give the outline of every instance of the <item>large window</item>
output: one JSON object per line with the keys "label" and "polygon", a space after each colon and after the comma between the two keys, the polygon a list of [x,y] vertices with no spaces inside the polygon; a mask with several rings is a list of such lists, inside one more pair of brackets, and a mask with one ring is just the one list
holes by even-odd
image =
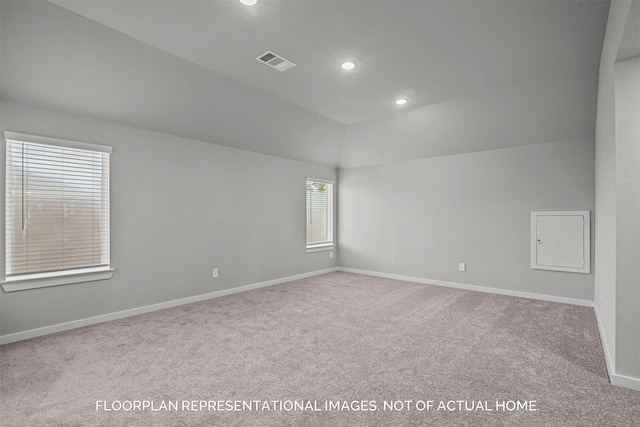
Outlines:
{"label": "large window", "polygon": [[[109,167],[111,147],[107,147],[50,138],[5,132],[6,148],[5,260],[5,290],[18,290],[51,285],[107,278],[103,276],[97,278],[95,273],[110,271]],[[41,284],[32,285],[14,284],[38,279]],[[75,280],[59,281],[63,276],[76,276]],[[46,283],[50,278],[58,278],[57,281]]]}
{"label": "large window", "polygon": [[333,245],[333,182],[324,180],[313,179],[309,178],[306,183],[306,224],[307,246],[307,250],[317,250],[330,249]]}

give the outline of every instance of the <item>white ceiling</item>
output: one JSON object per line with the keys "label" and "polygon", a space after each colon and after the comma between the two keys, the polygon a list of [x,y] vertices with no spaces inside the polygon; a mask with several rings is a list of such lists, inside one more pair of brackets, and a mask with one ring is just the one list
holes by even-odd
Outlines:
{"label": "white ceiling", "polygon": [[[285,158],[346,167],[455,154],[594,135],[598,71],[609,6],[605,0],[411,0],[261,0],[256,7],[246,7],[236,0],[85,0],[17,1],[1,0],[1,26],[0,96],[5,100]],[[282,74],[253,59],[269,49],[298,64]],[[353,58],[359,66],[347,73],[338,66],[344,58]],[[410,104],[399,108],[392,103],[396,97],[409,95]]]}
{"label": "white ceiling", "polygon": [[[598,63],[602,41],[602,9],[607,7],[605,2],[584,1],[492,0],[361,1],[347,0],[338,1],[262,0],[254,7],[246,7],[236,0],[192,1],[143,1],[53,0],[54,3],[155,47],[211,70],[256,87],[342,123],[351,124],[380,117],[395,107],[393,99],[407,95],[412,99],[405,109],[425,106],[552,73],[572,73]],[[298,65],[282,74],[259,63],[254,58],[267,50],[273,50]],[[359,67],[347,73],[338,66],[345,58],[353,58]]]}

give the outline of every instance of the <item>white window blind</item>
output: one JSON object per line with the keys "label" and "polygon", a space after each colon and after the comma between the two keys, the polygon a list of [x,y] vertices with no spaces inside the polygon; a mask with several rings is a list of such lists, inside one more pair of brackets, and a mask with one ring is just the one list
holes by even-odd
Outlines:
{"label": "white window blind", "polygon": [[5,217],[6,279],[44,273],[63,273],[99,267],[108,268],[110,263],[109,242],[110,227],[109,212],[109,160],[111,148],[107,147],[43,137],[5,132],[6,148],[6,213]]}
{"label": "white window blind", "polygon": [[306,213],[307,248],[319,247],[333,244],[333,183],[330,181],[307,179]]}

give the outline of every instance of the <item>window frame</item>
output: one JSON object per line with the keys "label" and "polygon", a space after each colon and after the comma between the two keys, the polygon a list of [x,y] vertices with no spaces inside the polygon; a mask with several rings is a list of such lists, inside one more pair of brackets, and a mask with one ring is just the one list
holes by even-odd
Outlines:
{"label": "window frame", "polygon": [[[7,260],[10,255],[7,251],[8,238],[6,227],[2,227],[2,241],[3,279],[0,284],[5,292],[9,292],[78,283],[110,279],[115,270],[111,265],[111,257],[110,244],[111,238],[110,215],[110,197],[108,197],[107,204],[108,209],[107,222],[108,248],[107,265],[96,267],[87,267],[49,272],[25,274],[7,277]],[[112,147],[62,139],[20,133],[8,131],[3,131],[3,156],[1,160],[5,166],[5,172],[2,177],[2,221],[6,226],[7,180],[7,141],[18,141],[28,143],[43,144],[61,147],[79,149],[112,154]],[[110,193],[110,174],[109,176],[109,189]]]}
{"label": "window frame", "polygon": [[[333,180],[307,177],[305,183],[305,230],[306,252],[309,253],[334,250],[335,246],[335,181]],[[310,244],[306,241],[308,232],[307,228],[308,226],[308,220],[307,191],[306,186],[309,181],[323,183],[331,185],[331,189],[327,199],[327,235],[331,239],[325,242]]]}

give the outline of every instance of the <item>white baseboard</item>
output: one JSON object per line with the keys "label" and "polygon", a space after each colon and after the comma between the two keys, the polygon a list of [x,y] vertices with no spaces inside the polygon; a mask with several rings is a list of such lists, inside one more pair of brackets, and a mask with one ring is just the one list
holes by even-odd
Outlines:
{"label": "white baseboard", "polygon": [[589,307],[593,307],[593,301],[564,297],[511,290],[459,283],[443,281],[386,273],[356,269],[339,267],[338,271],[348,272],[405,281],[417,283],[428,284],[447,287],[474,291],[504,295],[562,303]]}
{"label": "white baseboard", "polygon": [[615,372],[615,367],[613,358],[611,356],[606,338],[602,324],[603,324],[601,318],[598,308],[597,304],[594,304],[594,311],[597,323],[605,360],[606,366],[611,381],[613,384],[612,376]]}
{"label": "white baseboard", "polygon": [[611,384],[622,387],[628,388],[633,390],[640,391],[640,378],[630,377],[614,373],[610,375]]}
{"label": "white baseboard", "polygon": [[454,288],[497,294],[541,300],[590,307],[594,308],[595,315],[601,338],[604,352],[605,360],[611,384],[618,386],[640,391],[640,379],[615,373],[613,361],[610,355],[609,348],[605,336],[603,332],[601,319],[597,307],[593,301],[563,297],[541,294],[495,288],[451,282],[413,277],[394,274],[340,267],[339,266],[338,271],[354,273],[418,283],[429,284]]}
{"label": "white baseboard", "polygon": [[0,345],[24,340],[105,322],[164,309],[224,296],[279,284],[287,282],[311,277],[337,271],[337,267],[316,271],[247,285],[194,296],[136,308],[63,323],[6,335],[0,336]]}
{"label": "white baseboard", "polygon": [[640,379],[621,375],[615,373],[606,340],[602,330],[600,317],[597,309],[591,301],[561,297],[473,285],[442,281],[385,273],[340,267],[321,270],[242,286],[141,307],[73,321],[6,335],[0,336],[0,344],[6,344],[101,323],[182,305],[275,285],[337,271],[341,271],[413,282],[491,293],[550,301],[591,307],[595,309],[596,319],[602,339],[605,359],[611,382],[614,385],[640,391]]}
{"label": "white baseboard", "polygon": [[611,384],[622,387],[628,388],[633,390],[640,391],[640,378],[631,377],[615,373],[615,366],[613,358],[611,356],[606,338],[602,325],[601,317],[599,312],[597,304],[594,305],[594,310],[598,326],[606,364]]}

